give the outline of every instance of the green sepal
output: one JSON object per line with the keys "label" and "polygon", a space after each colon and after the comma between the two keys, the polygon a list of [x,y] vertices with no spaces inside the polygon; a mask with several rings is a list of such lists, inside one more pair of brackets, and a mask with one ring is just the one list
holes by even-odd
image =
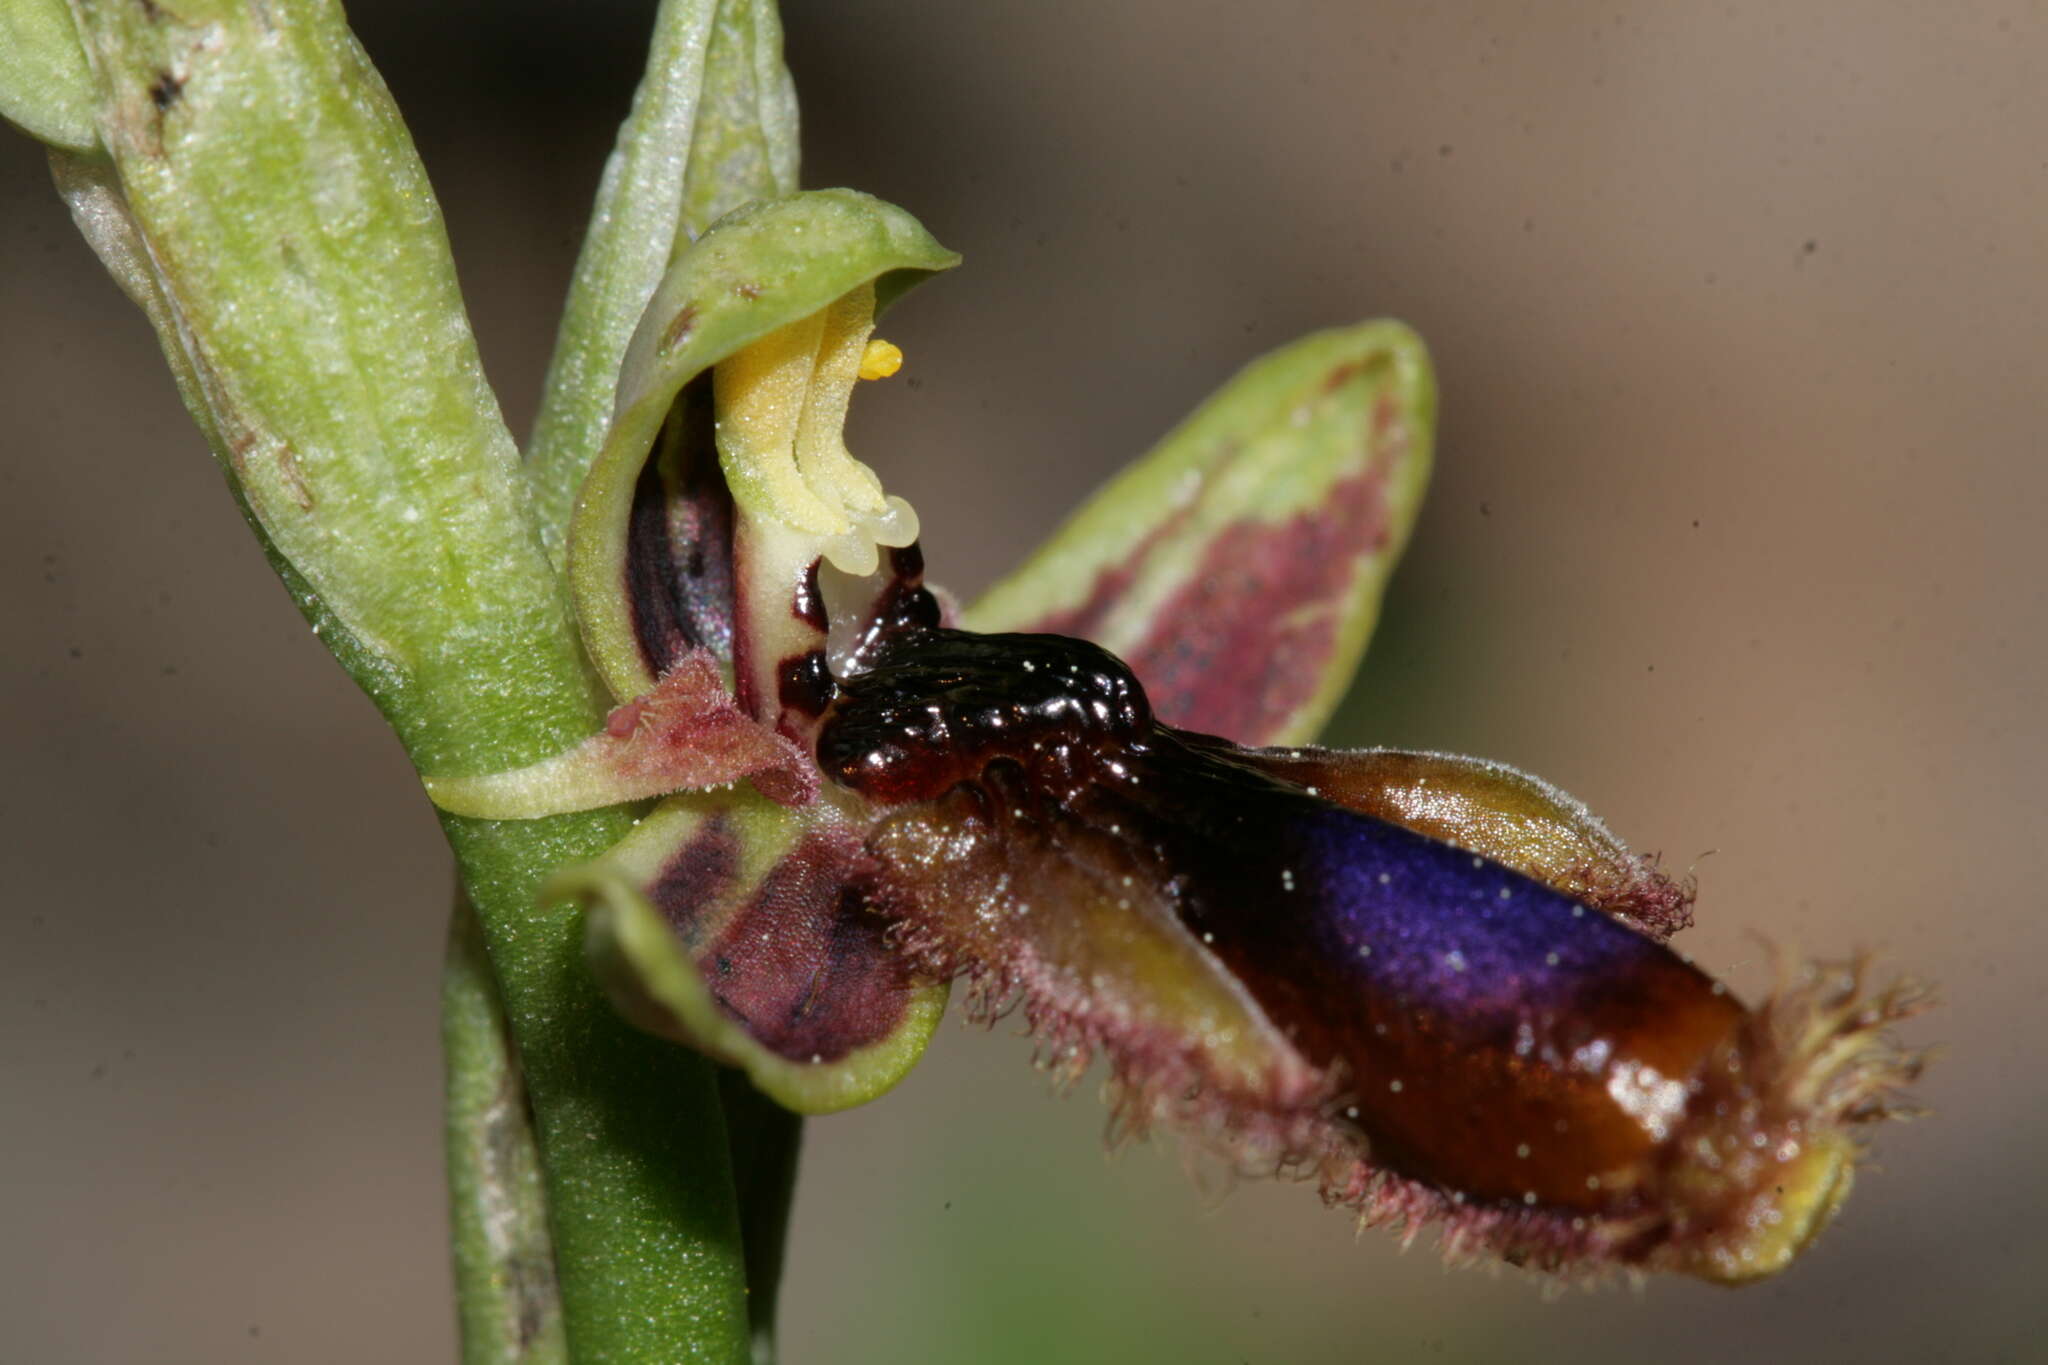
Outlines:
{"label": "green sepal", "polygon": [[[823,190],[747,206],[725,217],[671,264],[627,349],[612,426],[578,497],[570,534],[570,579],[587,650],[614,696],[624,701],[655,685],[632,631],[629,598],[622,581],[633,489],[672,401],[686,383],[721,360],[773,331],[817,312],[862,284],[875,283],[878,309],[928,274],[953,267],[960,258],[937,244],[910,215],[871,196],[848,190]],[[743,502],[755,492],[728,470],[735,498]]]}
{"label": "green sepal", "polygon": [[0,4],[0,115],[41,141],[70,151],[89,151],[98,145],[95,91],[91,72],[70,11],[63,0],[7,0]]}
{"label": "green sepal", "polygon": [[1088,637],[1131,662],[1165,720],[1182,727],[1219,733],[1243,744],[1299,743],[1315,735],[1341,698],[1369,639],[1384,587],[1419,511],[1430,468],[1436,401],[1432,370],[1420,338],[1399,322],[1376,321],[1308,336],[1248,365],[1139,461],[1105,486],[1017,570],[966,611],[965,625],[979,631],[1047,631]]}
{"label": "green sepal", "polygon": [[[624,1017],[649,1032],[686,1044],[744,1072],[758,1089],[785,1108],[808,1115],[837,1111],[873,1100],[901,1080],[921,1056],[946,1007],[947,984],[916,976],[883,942],[885,922],[843,892],[860,837],[823,802],[795,812],[738,792],[671,798],[600,859],[556,874],[545,894],[576,897],[586,905],[586,951],[594,973]],[[869,952],[829,954],[793,966],[779,948],[772,968],[778,979],[809,982],[806,1008],[831,1009],[833,972],[875,971],[888,977],[878,995],[888,1004],[885,1026],[863,1018],[857,1045],[820,1060],[773,1049],[749,1027],[744,990],[749,985],[774,983],[725,957],[729,945],[759,931],[790,934],[793,942],[829,939],[841,916],[860,917],[850,925]]]}
{"label": "green sepal", "polygon": [[561,565],[576,493],[607,432],[622,358],[640,314],[671,260],[725,213],[745,203],[797,190],[798,122],[793,86],[781,57],[781,28],[772,0],[664,0],[657,10],[646,68],[603,173],[584,244],[577,262],[528,451],[537,515],[550,556]]}
{"label": "green sepal", "polygon": [[[782,58],[782,28],[774,0],[720,0],[707,36],[703,75],[681,193],[681,228],[693,236],[741,205],[765,195],[793,193],[798,183],[798,108],[793,83]],[[687,240],[678,234],[675,250],[682,250]]]}

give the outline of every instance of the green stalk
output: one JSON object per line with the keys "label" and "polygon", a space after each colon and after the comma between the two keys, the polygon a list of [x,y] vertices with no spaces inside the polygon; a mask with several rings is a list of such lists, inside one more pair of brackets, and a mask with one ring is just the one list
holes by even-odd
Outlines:
{"label": "green stalk", "polygon": [[[74,14],[94,81],[97,134],[108,155],[61,154],[58,179],[88,239],[156,326],[185,398],[294,598],[338,658],[381,709],[421,772],[487,772],[532,761],[596,727],[608,701],[589,684],[575,631],[462,310],[437,208],[395,108],[333,5],[316,0],[186,0],[174,7],[120,0],[76,0]],[[568,1344],[575,1360],[746,1360],[745,1282],[724,1127],[710,1067],[692,1054],[628,1029],[601,998],[582,965],[579,924],[570,908],[538,904],[536,886],[551,869],[595,856],[630,827],[624,810],[529,822],[443,821],[488,948],[532,1102]]]}
{"label": "green stalk", "polygon": [[[797,110],[793,86],[782,60],[780,22],[773,0],[664,0],[657,13],[646,68],[606,166],[570,290],[525,465],[550,559],[563,566],[570,513],[587,471],[605,442],[628,342],[672,258],[724,214],[748,201],[792,193],[798,178]],[[763,1097],[741,1073],[718,1068],[743,1236],[753,1357],[756,1365],[772,1363],[778,1291],[802,1134],[802,1118]]]}
{"label": "green stalk", "polygon": [[458,891],[451,922],[443,979],[442,1033],[446,1074],[446,1153],[459,1318],[465,1365],[562,1365],[568,1357],[535,1125],[511,1033],[475,910]]}

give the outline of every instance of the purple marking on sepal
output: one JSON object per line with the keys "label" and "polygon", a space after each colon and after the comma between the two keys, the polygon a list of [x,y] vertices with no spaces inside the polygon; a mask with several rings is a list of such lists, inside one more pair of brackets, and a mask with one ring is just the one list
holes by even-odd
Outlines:
{"label": "purple marking on sepal", "polygon": [[853,877],[861,846],[854,831],[831,823],[805,831],[752,888],[738,886],[742,850],[738,831],[724,814],[715,815],[673,854],[646,890],[650,902],[670,925],[721,1009],[768,1051],[797,1063],[834,1062],[886,1038],[902,1024],[910,995],[920,986],[908,963],[886,943],[887,923],[869,909]]}

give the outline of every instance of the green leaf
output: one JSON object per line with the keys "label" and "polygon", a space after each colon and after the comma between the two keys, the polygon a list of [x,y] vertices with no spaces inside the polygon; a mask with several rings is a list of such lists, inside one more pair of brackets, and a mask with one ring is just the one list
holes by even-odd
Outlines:
{"label": "green leaf", "polygon": [[978,631],[1043,631],[1091,638],[1132,664],[1164,721],[1254,745],[1305,741],[1320,728],[1345,690],[1370,636],[1384,587],[1413,525],[1428,478],[1435,416],[1435,386],[1423,343],[1399,323],[1380,321],[1311,335],[1249,365],[1137,463],[1104,487],[1022,566],[967,611],[965,624]]}
{"label": "green leaf", "polygon": [[552,557],[563,558],[573,501],[611,420],[621,360],[643,310],[671,260],[723,213],[742,202],[788,194],[797,188],[797,137],[795,97],[780,53],[781,29],[771,0],[665,0],[657,13],[646,69],[600,183],[589,232],[579,255],[528,454],[540,524]]}
{"label": "green leaf", "polygon": [[[676,395],[692,378],[755,340],[817,312],[865,283],[875,283],[878,300],[893,298],[925,275],[957,265],[958,257],[937,244],[910,215],[867,194],[825,189],[748,207],[726,217],[674,261],[653,297],[626,353],[614,421],[578,499],[572,530],[570,578],[587,650],[616,698],[623,700],[649,692],[655,683],[633,629],[627,569],[627,533],[636,483]],[[743,470],[726,470],[736,500],[758,495]]]}
{"label": "green leaf", "polygon": [[63,0],[7,0],[0,4],[0,114],[39,140],[71,151],[88,151],[98,145],[92,76],[70,12]]}

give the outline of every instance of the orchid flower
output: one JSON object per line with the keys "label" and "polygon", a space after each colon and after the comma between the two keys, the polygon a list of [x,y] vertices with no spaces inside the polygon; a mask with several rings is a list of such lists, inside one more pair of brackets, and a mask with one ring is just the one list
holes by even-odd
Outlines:
{"label": "orchid flower", "polygon": [[272,564],[313,629],[388,720],[439,810],[462,882],[445,985],[451,1210],[465,1342],[475,1359],[745,1359],[771,1332],[780,1213],[759,1096],[805,1115],[880,1097],[917,1063],[957,983],[974,1017],[1020,1010],[1059,1077],[1104,1060],[1120,1132],[1174,1131],[1250,1173],[1307,1177],[1367,1222],[1442,1229],[1447,1250],[1565,1274],[1664,1268],[1733,1283],[1776,1271],[1814,1237],[1847,1193],[1863,1131],[1920,1065],[1886,1031],[1924,998],[1910,985],[1865,992],[1861,965],[1816,969],[1748,1008],[1667,946],[1692,897],[1561,791],[1500,765],[1446,754],[1307,749],[1357,664],[1428,476],[1435,390],[1420,342],[1385,321],[1316,334],[1252,364],[982,599],[963,608],[925,583],[916,513],[845,449],[851,394],[905,362],[872,328],[910,285],[957,262],[905,213],[850,190],[797,193],[794,102],[771,0],[662,0],[647,69],[602,180],[533,440],[522,455],[485,379],[432,191],[394,104],[333,0],[21,1],[0,11],[0,113],[49,145],[57,186],[86,240],[153,327],[183,397]]}
{"label": "orchid flower", "polygon": [[1440,1221],[1448,1252],[1563,1272],[1658,1268],[1734,1283],[1778,1271],[1822,1229],[1848,1190],[1864,1123],[1887,1114],[1920,1062],[1885,1033],[1923,999],[1909,984],[1866,994],[1860,966],[1817,968],[1760,1007],[1747,1007],[1666,944],[1690,919],[1691,890],[1626,848],[1577,800],[1501,764],[1435,753],[1306,749],[1355,668],[1428,478],[1435,396],[1421,343],[1383,321],[1314,335],[1254,363],[1089,504],[1029,562],[964,611],[925,583],[915,512],[846,451],[842,431],[852,391],[903,362],[872,327],[906,287],[957,262],[901,210],[846,190],[770,199],[729,215],[673,259],[628,348],[611,425],[576,503],[567,561],[586,652],[618,704],[601,733],[513,771],[429,776],[428,792],[450,814],[501,821],[662,798],[609,853],[557,874],[548,891],[585,902],[588,960],[629,1020],[737,1068],[777,1104],[812,1115],[871,1101],[915,1066],[958,980],[978,1018],[1021,1008],[1049,1068],[1071,1078],[1102,1056],[1120,1129],[1176,1131],[1254,1173],[1312,1176],[1328,1198],[1407,1235]]}

